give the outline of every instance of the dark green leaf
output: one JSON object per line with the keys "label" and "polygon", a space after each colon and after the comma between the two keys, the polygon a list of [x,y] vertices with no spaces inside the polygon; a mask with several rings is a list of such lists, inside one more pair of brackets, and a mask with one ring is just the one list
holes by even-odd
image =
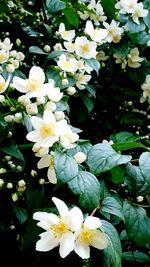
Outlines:
{"label": "dark green leaf", "polygon": [[83,99],[83,102],[86,107],[89,113],[90,112],[91,112],[94,107],[94,104],[92,100],[91,101],[91,97],[80,92],[79,91],[79,96],[80,94],[82,101]]}
{"label": "dark green leaf", "polygon": [[142,153],[139,159],[139,166],[142,174],[149,184],[150,186],[150,152],[146,152]]}
{"label": "dark green leaf", "polygon": [[117,166],[113,168],[109,171],[110,173],[110,177],[111,175],[110,179],[113,183],[118,184],[123,182],[125,178],[124,175],[125,170],[124,169],[122,165],[118,165],[120,166]]}
{"label": "dark green leaf", "polygon": [[28,216],[27,210],[25,208],[17,206],[16,204],[14,207],[13,205],[13,209],[20,223],[22,224],[27,220]]}
{"label": "dark green leaf", "polygon": [[40,54],[47,55],[47,53],[46,53],[40,48],[36,46],[33,46],[29,47],[29,52],[31,53]]}
{"label": "dark green leaf", "polygon": [[127,26],[130,33],[138,33],[144,31],[146,26],[144,25],[146,24],[142,23],[138,24],[134,22],[130,19],[129,19],[127,23]]}
{"label": "dark green leaf", "polygon": [[94,97],[96,97],[96,91],[94,87],[88,84],[87,83],[86,88],[90,94]]}
{"label": "dark green leaf", "polygon": [[79,171],[77,176],[68,183],[70,189],[76,194],[80,194],[80,200],[79,198],[80,204],[81,206],[87,209],[93,210],[92,209],[98,206],[100,199],[100,185],[97,179],[94,175],[89,172],[85,171]]}
{"label": "dark green leaf", "polygon": [[63,52],[64,51],[53,51],[48,55],[47,59],[51,59],[59,57]]}
{"label": "dark green leaf", "polygon": [[99,61],[95,60],[97,59],[92,58],[90,59],[86,59],[85,61],[87,64],[88,65],[94,70],[96,71],[97,75],[98,75],[100,67],[100,65]]}
{"label": "dark green leaf", "polygon": [[115,2],[114,0],[109,0],[109,2],[108,4],[108,0],[101,0],[101,3],[103,7],[109,18],[114,19],[116,19],[116,15]]}
{"label": "dark green leaf", "polygon": [[66,6],[66,5],[63,1],[57,0],[46,0],[46,7],[49,13],[56,13],[65,8]]}
{"label": "dark green leaf", "polygon": [[123,252],[123,260],[135,262],[135,261],[140,262],[150,262],[150,257],[144,253],[139,251],[130,251],[126,252]]}
{"label": "dark green leaf", "polygon": [[144,246],[145,244],[149,242],[150,238],[150,220],[147,216],[146,212],[142,207],[136,206],[131,204],[126,201],[123,206],[123,211],[125,219],[125,225],[128,236],[131,240],[132,241],[140,247],[140,246]]}
{"label": "dark green leaf", "polygon": [[104,172],[113,168],[118,165],[123,164],[124,164],[130,161],[132,157],[129,155],[121,155],[121,154],[116,152],[111,146],[112,145],[100,143],[93,146],[91,150],[89,151],[87,163],[90,168],[91,172],[98,175],[99,174],[102,172]]}
{"label": "dark green leaf", "polygon": [[69,156],[65,153],[57,151],[55,151],[54,161],[55,163],[55,168],[57,179],[64,183],[69,181],[75,177],[78,173],[78,167],[77,163],[73,158]]}
{"label": "dark green leaf", "polygon": [[122,256],[122,250],[120,241],[118,233],[115,228],[112,224],[106,221],[102,220],[102,228],[107,235],[108,235],[109,239],[109,243],[110,243],[108,247],[104,250],[103,251],[103,257],[104,255],[103,262],[103,267],[120,267],[122,266],[121,262]]}
{"label": "dark green leaf", "polygon": [[20,151],[17,145],[13,140],[8,140],[7,143],[4,143],[0,145],[0,150],[7,154],[16,158],[24,162],[24,158],[23,155]]}
{"label": "dark green leaf", "polygon": [[123,142],[121,143],[116,143],[112,144],[112,147],[117,151],[121,151],[137,148],[142,148],[147,150],[148,148],[142,144],[141,143],[133,142]]}
{"label": "dark green leaf", "polygon": [[74,9],[70,8],[66,8],[62,10],[64,11],[63,12],[65,16],[69,23],[77,28],[78,28],[79,22],[79,18],[77,13]]}
{"label": "dark green leaf", "polygon": [[121,203],[117,201],[114,197],[108,197],[104,198],[101,204],[100,211],[101,212],[103,213],[104,212],[115,215],[122,219],[124,222],[124,216],[122,212],[122,207]]}

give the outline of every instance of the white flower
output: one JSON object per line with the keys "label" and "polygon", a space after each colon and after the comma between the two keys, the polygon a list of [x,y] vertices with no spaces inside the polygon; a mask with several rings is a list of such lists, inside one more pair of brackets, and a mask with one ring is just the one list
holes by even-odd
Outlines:
{"label": "white flower", "polygon": [[34,115],[38,113],[38,111],[37,104],[35,103],[30,103],[26,105],[26,110],[27,114],[32,115]]}
{"label": "white flower", "polygon": [[72,43],[71,41],[69,42],[64,42],[64,46],[67,50],[69,53],[73,53],[75,51],[75,47],[76,47],[75,43]]}
{"label": "white flower", "polygon": [[3,48],[1,51],[0,49],[0,64],[2,64],[6,62],[7,62],[8,58],[9,58],[9,54],[7,50],[6,52]]}
{"label": "white flower", "polygon": [[13,79],[13,85],[19,92],[24,93],[30,98],[35,97],[41,97],[46,95],[50,88],[50,84],[48,83],[46,83],[44,84],[45,79],[45,75],[43,71],[40,67],[33,66],[30,70],[28,79],[24,79],[15,76]]}
{"label": "white flower", "polygon": [[86,87],[85,86],[91,78],[91,75],[88,75],[81,72],[81,73],[75,75],[76,82],[76,86],[81,90],[82,90]]}
{"label": "white flower", "polygon": [[89,216],[85,219],[84,223],[79,231],[75,233],[76,239],[75,243],[75,247],[74,251],[83,259],[86,259],[90,257],[90,246],[92,246],[98,249],[105,249],[108,245],[109,244],[108,239],[105,233],[101,232],[98,228],[100,228],[101,224],[101,222],[99,218],[91,216]]}
{"label": "white flower", "polygon": [[140,57],[139,56],[139,51],[137,47],[136,47],[132,49],[131,49],[129,54],[128,55],[128,66],[132,68],[137,68],[141,66],[140,62],[141,62],[145,59]]}
{"label": "white flower", "polygon": [[102,39],[103,40],[106,38],[107,34],[107,30],[105,29],[94,29],[94,27],[91,21],[87,21],[86,24],[85,32],[90,36],[92,40],[101,44],[103,43]]}
{"label": "white flower", "polygon": [[51,152],[52,153],[42,157],[39,161],[37,165],[38,169],[40,169],[48,167],[47,175],[49,182],[55,184],[57,183],[57,179],[54,167],[54,154],[55,153]]}
{"label": "white flower", "polygon": [[[75,144],[74,143],[79,139],[79,135],[75,133],[73,133],[71,129],[67,123],[67,121],[63,120],[66,123],[63,123],[63,125],[60,129],[60,143],[63,147],[67,149],[73,148],[77,145]],[[59,121],[60,123],[63,121]]]}
{"label": "white flower", "polygon": [[59,102],[63,96],[63,92],[60,92],[60,88],[58,87],[50,87],[48,93],[47,91],[47,95],[49,99],[50,100],[54,102]]}
{"label": "white flower", "polygon": [[47,109],[51,110],[50,111],[54,112],[57,108],[56,104],[52,101],[48,101],[45,106],[44,108]]}
{"label": "white flower", "polygon": [[1,74],[0,77],[0,94],[4,93],[6,90],[9,84],[11,76],[9,75],[7,79],[7,80],[6,82]]}
{"label": "white flower", "polygon": [[56,215],[52,213],[42,212],[35,212],[33,215],[33,219],[40,221],[36,224],[45,230],[46,231],[41,234],[40,235],[40,240],[37,241],[36,246],[36,250],[39,251],[48,251],[60,245],[59,249],[60,257],[64,258],[74,249],[74,245],[75,237],[73,232],[79,230],[83,221],[83,215],[81,211],[78,207],[75,207],[70,210],[68,208],[65,203],[61,200],[53,196],[52,200],[55,204],[59,212],[59,216]]}
{"label": "white flower", "polygon": [[127,62],[126,57],[120,54],[115,53],[114,55],[113,53],[113,57],[117,59],[115,60],[116,64],[121,64],[121,68],[124,69],[126,68]]}
{"label": "white flower", "polygon": [[146,17],[148,14],[148,10],[144,9],[143,7],[143,3],[138,3],[135,7],[133,12],[132,15],[133,21],[138,24],[139,24],[139,18],[142,17]]}
{"label": "white flower", "polygon": [[69,87],[68,87],[66,91],[67,91],[68,95],[70,95],[70,96],[75,94],[76,92],[76,91],[75,87],[71,87],[73,86]]}
{"label": "white flower", "polygon": [[104,27],[107,29],[108,33],[107,38],[106,36],[106,41],[111,42],[118,43],[121,39],[121,35],[123,32],[124,31],[123,28],[119,27],[117,22],[113,20],[112,20],[110,24],[109,24],[105,22],[103,22]]}
{"label": "white flower", "polygon": [[81,152],[77,152],[74,156],[74,158],[76,161],[76,162],[80,164],[84,162],[85,161],[87,157],[85,153]]}
{"label": "white flower", "polygon": [[59,58],[57,64],[61,69],[62,70],[66,71],[67,72],[75,73],[77,70],[77,60],[74,58],[67,58],[66,55],[62,54]]}
{"label": "white flower", "polygon": [[73,30],[68,30],[68,32],[65,28],[65,24],[64,23],[60,23],[58,33],[59,31],[59,33],[64,40],[71,41],[75,36],[75,31]]}
{"label": "white flower", "polygon": [[115,8],[118,9],[120,9],[120,13],[126,14],[124,13],[130,13],[132,14],[134,10],[136,5],[137,5],[137,0],[122,0],[118,1],[115,5]]}
{"label": "white flower", "polygon": [[143,91],[143,97],[141,98],[141,102],[143,102],[147,100],[148,100],[149,104],[150,102],[150,75],[147,75],[145,80],[141,87],[141,88]]}
{"label": "white flower", "polygon": [[84,36],[82,37],[77,37],[75,41],[76,46],[75,51],[77,55],[86,59],[95,58],[96,58],[97,51],[96,50],[97,46],[96,42],[90,41],[85,37]]}
{"label": "white flower", "polygon": [[32,131],[27,134],[26,138],[30,141],[37,143],[37,145],[44,147],[51,147],[57,140],[58,142],[59,136],[58,132],[55,125],[59,123],[58,121],[57,123],[54,115],[50,110],[46,109],[44,111],[43,118],[40,118],[36,116],[32,116],[31,118],[31,122],[35,130]]}
{"label": "white flower", "polygon": [[49,148],[47,147],[42,147],[38,145],[36,144],[38,143],[35,143],[32,148],[33,152],[35,152],[35,156],[40,157],[46,156],[49,152]]}

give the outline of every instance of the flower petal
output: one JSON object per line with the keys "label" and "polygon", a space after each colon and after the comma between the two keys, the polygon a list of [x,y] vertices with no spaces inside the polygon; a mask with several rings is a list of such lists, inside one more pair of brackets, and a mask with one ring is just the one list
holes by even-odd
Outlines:
{"label": "flower petal", "polygon": [[27,92],[26,87],[27,81],[19,77],[16,77],[16,75],[13,79],[13,85],[19,92],[26,93]]}
{"label": "flower petal", "polygon": [[56,174],[54,169],[48,168],[48,172],[47,176],[48,174],[48,179],[50,182],[51,183],[56,184],[57,183],[57,179]]}
{"label": "flower petal", "polygon": [[69,213],[69,221],[70,229],[73,231],[78,231],[81,227],[83,220],[83,216],[82,211],[77,207],[75,207],[71,209]]}
{"label": "flower petal", "polygon": [[100,227],[101,226],[101,222],[99,218],[91,216],[88,216],[85,220],[84,225],[90,229],[96,229]]}
{"label": "flower petal", "polygon": [[83,259],[88,259],[90,256],[90,247],[89,246],[84,244],[84,245],[79,242],[81,241],[77,240],[75,243],[75,246],[74,251]]}
{"label": "flower petal", "polygon": [[42,81],[41,82],[41,84],[43,84],[45,80],[45,75],[43,71],[40,67],[34,66],[30,69],[29,75],[29,79],[38,80]]}
{"label": "flower petal", "polygon": [[41,236],[41,239],[37,241],[36,246],[36,250],[39,251],[48,251],[56,247],[57,245],[58,247],[58,239],[55,239],[51,233],[49,232],[47,232],[47,235]]}
{"label": "flower petal", "polygon": [[54,114],[48,109],[46,109],[44,110],[43,119],[44,123],[55,123],[56,121]]}
{"label": "flower petal", "polygon": [[60,241],[60,245],[59,252],[61,257],[63,258],[67,256],[72,250],[73,252],[74,247],[74,243],[75,239],[74,234],[70,232],[68,232],[64,234],[63,235]]}
{"label": "flower petal", "polygon": [[38,130],[40,127],[43,121],[42,120],[42,119],[36,116],[32,116],[30,120],[31,120],[32,126],[33,124],[34,129]]}
{"label": "flower petal", "polygon": [[57,224],[59,220],[58,216],[52,213],[44,212],[42,212],[38,211],[40,212],[35,212],[33,215],[33,219],[41,221],[45,221],[44,220],[49,222],[51,224]]}
{"label": "flower petal", "polygon": [[61,217],[68,215],[69,211],[69,210],[66,204],[61,200],[55,197],[52,197],[52,200],[55,204],[58,210]]}
{"label": "flower petal", "polygon": [[51,156],[49,155],[45,155],[47,156],[42,157],[39,161],[37,165],[38,169],[43,169],[41,168],[49,167],[50,163],[50,160]]}
{"label": "flower petal", "polygon": [[95,235],[92,240],[91,243],[92,246],[98,249],[105,249],[109,244],[109,242],[106,234],[98,230],[95,230]]}

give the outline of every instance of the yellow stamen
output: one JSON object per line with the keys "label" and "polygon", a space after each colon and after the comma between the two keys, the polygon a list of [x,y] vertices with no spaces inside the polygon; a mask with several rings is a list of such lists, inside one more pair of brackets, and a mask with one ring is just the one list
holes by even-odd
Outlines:
{"label": "yellow stamen", "polygon": [[46,138],[54,135],[54,124],[50,123],[51,124],[45,124],[47,123],[43,124],[40,130],[41,136],[44,138]]}
{"label": "yellow stamen", "polygon": [[50,227],[53,232],[53,233],[55,237],[56,238],[67,232],[68,232],[69,228],[68,230],[68,225],[65,223],[63,219],[60,219],[59,223],[57,224],[50,225],[52,226]]}

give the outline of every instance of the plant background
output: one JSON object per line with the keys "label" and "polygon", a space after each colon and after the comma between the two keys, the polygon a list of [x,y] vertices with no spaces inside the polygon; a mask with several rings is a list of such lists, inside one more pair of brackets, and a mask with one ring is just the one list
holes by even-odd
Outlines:
{"label": "plant background", "polygon": [[[96,202],[94,198],[95,190],[91,183],[91,192],[88,191],[88,203],[85,189],[85,195],[76,194],[70,187],[67,182],[60,181],[57,186],[47,183],[39,185],[40,178],[46,178],[46,170],[37,170],[37,160],[32,150],[32,146],[26,139],[27,130],[23,124],[3,124],[3,117],[10,112],[10,106],[0,106],[0,128],[1,134],[0,138],[1,146],[0,151],[1,159],[6,155],[11,155],[15,164],[23,166],[23,171],[19,172],[11,170],[1,175],[7,185],[9,181],[15,186],[9,190],[5,185],[0,191],[0,235],[1,257],[6,265],[11,263],[17,266],[37,266],[49,264],[54,261],[53,266],[69,266],[73,265],[86,266],[106,266],[110,267],[129,266],[150,266],[149,252],[150,248],[150,224],[149,211],[150,197],[149,193],[150,183],[150,154],[149,149],[150,145],[149,136],[150,125],[149,106],[148,102],[140,103],[140,98],[142,94],[141,86],[149,73],[150,61],[149,47],[147,45],[149,38],[150,16],[145,20],[141,20],[139,25],[118,16],[115,9],[115,0],[102,0],[101,3],[109,22],[114,19],[122,24],[128,23],[129,30],[119,43],[104,44],[102,48],[109,57],[107,61],[102,63],[98,74],[94,70],[89,84],[89,88],[83,91],[79,91],[77,97],[67,97],[62,104],[65,109],[70,109],[68,116],[72,126],[82,129],[79,145],[82,150],[89,152],[92,145],[100,143],[105,139],[114,141],[114,149],[125,155],[132,155],[133,165],[138,167],[143,158],[144,163],[140,169],[141,173],[136,172],[134,167],[124,164],[113,164],[113,168],[109,167],[106,171],[96,173],[94,169],[94,163],[90,162],[83,170],[89,170],[95,174],[100,184],[100,193],[99,197],[100,207],[94,214],[104,220],[104,228],[110,236],[113,248],[105,252],[91,249],[91,261],[83,261],[76,255],[72,253],[65,259],[58,258],[58,249],[45,253],[35,252],[35,244],[41,231],[36,225],[32,218],[33,212],[37,210],[54,211],[50,198],[54,195],[70,205],[81,206],[85,213],[90,213],[96,208],[95,204],[88,204]],[[0,18],[1,40],[8,36],[14,44],[12,48],[21,51],[25,54],[25,59],[19,69],[12,75],[28,75],[29,69],[34,65],[40,65],[49,76],[49,67],[55,64],[55,58],[49,58],[42,48],[47,44],[53,47],[58,40],[54,34],[58,29],[60,22],[64,22],[68,29],[81,29],[81,33],[84,28],[77,11],[87,10],[83,3],[75,1],[45,1],[35,0],[29,2],[16,0],[13,7],[9,7],[9,1],[0,1]],[[136,46],[140,49],[140,56],[146,58],[139,68],[135,69],[128,67],[124,70],[115,61],[112,54],[119,51],[125,55],[128,49]],[[26,181],[26,189],[16,202],[11,199],[16,183],[22,179]],[[18,92],[10,90],[10,96],[14,103],[18,96]],[[122,263],[120,263],[120,244],[118,239],[121,240],[123,255]],[[142,1],[146,9],[150,9],[149,0]],[[13,136],[12,140],[5,137],[13,129]],[[60,78],[56,71],[53,77],[58,83]],[[137,200],[138,195],[145,197],[141,204]],[[17,37],[22,41],[19,47],[16,42]],[[6,164],[1,160],[1,166]],[[35,176],[31,170],[36,170]]]}

